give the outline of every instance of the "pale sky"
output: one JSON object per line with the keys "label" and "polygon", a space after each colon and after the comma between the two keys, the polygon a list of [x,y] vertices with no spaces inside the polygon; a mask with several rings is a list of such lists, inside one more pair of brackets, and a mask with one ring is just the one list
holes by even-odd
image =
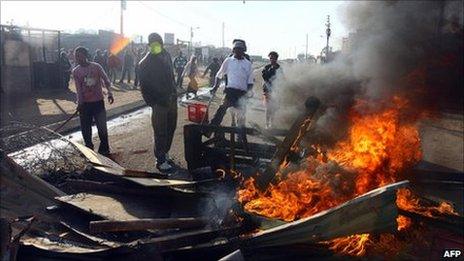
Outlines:
{"label": "pale sky", "polygon": [[[159,32],[163,37],[165,32],[174,33],[176,38],[189,41],[190,35],[190,27],[200,27],[194,30],[193,42],[199,42],[203,45],[210,44],[217,46],[222,46],[222,23],[225,22],[225,45],[230,47],[233,38],[240,38],[246,40],[249,54],[266,56],[269,51],[274,50],[278,52],[282,58],[290,57],[294,58],[297,53],[305,53],[306,33],[309,39],[308,49],[310,54],[317,55],[325,45],[325,24],[327,15],[331,16],[332,31],[331,44],[335,49],[340,49],[342,37],[346,37],[348,33],[340,21],[340,13],[344,2],[334,1],[245,1],[240,1],[127,1],[127,7],[124,13],[124,32],[125,36],[143,35],[144,39],[150,32]],[[81,28],[95,30],[102,29],[120,32],[120,1],[7,1],[1,0],[1,23],[5,24],[12,20],[15,25],[70,31],[74,31]]]}

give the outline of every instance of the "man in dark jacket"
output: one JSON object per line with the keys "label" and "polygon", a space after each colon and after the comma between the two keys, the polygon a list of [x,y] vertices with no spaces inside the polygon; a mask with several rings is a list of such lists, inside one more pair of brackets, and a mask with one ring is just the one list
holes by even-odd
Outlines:
{"label": "man in dark jacket", "polygon": [[174,67],[176,71],[177,76],[177,80],[176,84],[178,88],[182,88],[183,78],[183,74],[184,68],[188,62],[186,58],[184,57],[182,52],[179,52],[179,54],[174,60]]}
{"label": "man in dark jacket", "polygon": [[272,128],[272,123],[275,113],[277,109],[277,102],[275,101],[275,97],[273,97],[273,82],[276,77],[276,72],[279,70],[280,66],[277,62],[278,58],[278,53],[274,51],[271,51],[268,56],[270,60],[270,64],[266,65],[262,71],[262,77],[264,81],[263,90],[266,108],[266,128]]}
{"label": "man in dark jacket", "polygon": [[214,57],[212,62],[208,66],[205,70],[203,74],[203,77],[209,72],[210,77],[209,82],[209,86],[213,86],[215,82],[215,77],[221,65],[219,62],[218,58]]}
{"label": "man in dark jacket", "polygon": [[148,36],[149,51],[142,60],[139,65],[140,73],[140,83],[142,95],[145,101],[152,109],[152,125],[154,132],[154,137],[155,141],[154,150],[157,163],[156,164],[157,168],[162,172],[169,172],[173,167],[168,155],[172,142],[177,122],[177,102],[176,87],[171,57],[167,51],[163,48],[163,42],[161,37],[158,33],[153,33]]}

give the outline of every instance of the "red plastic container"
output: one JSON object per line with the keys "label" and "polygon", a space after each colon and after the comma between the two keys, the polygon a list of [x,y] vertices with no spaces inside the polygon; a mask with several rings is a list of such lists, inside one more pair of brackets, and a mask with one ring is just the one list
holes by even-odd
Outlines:
{"label": "red plastic container", "polygon": [[208,114],[207,105],[200,103],[190,103],[192,104],[188,104],[187,112],[189,121],[196,123],[201,123],[204,117],[205,120],[205,123],[208,122]]}

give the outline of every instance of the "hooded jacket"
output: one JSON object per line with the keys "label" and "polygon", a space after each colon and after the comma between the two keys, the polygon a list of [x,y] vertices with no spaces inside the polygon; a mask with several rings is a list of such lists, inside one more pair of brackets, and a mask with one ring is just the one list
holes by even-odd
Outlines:
{"label": "hooded jacket", "polygon": [[176,91],[173,68],[171,58],[168,52],[163,49],[162,52],[156,55],[149,53],[143,58],[139,64],[140,70],[140,82],[142,95],[146,103],[151,106],[157,104],[167,106],[171,100],[176,98]]}

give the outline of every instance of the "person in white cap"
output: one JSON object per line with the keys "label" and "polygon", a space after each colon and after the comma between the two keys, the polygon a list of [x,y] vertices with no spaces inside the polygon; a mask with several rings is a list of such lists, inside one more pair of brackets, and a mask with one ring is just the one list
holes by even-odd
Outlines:
{"label": "person in white cap", "polygon": [[[245,118],[244,118],[246,107],[246,100],[243,99],[253,86],[253,71],[251,62],[245,58],[244,52],[246,47],[243,41],[235,41],[233,48],[233,56],[228,57],[225,59],[216,75],[215,85],[211,92],[214,94],[217,90],[221,79],[227,74],[227,81],[224,92],[225,92],[225,96],[221,105],[216,112],[211,121],[211,125],[220,125],[229,107],[233,107],[239,110],[243,116],[238,118],[238,125],[242,128],[245,124]],[[205,134],[209,136],[210,132]]]}

